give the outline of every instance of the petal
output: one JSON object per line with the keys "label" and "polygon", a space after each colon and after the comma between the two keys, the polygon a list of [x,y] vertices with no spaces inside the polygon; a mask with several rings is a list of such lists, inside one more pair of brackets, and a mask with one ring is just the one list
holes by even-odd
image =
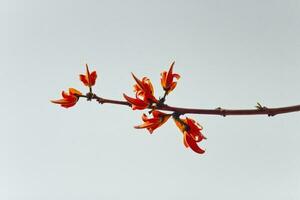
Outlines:
{"label": "petal", "polygon": [[56,100],[51,100],[52,103],[57,104],[65,104],[69,103],[69,101],[65,99],[60,99]]}
{"label": "petal", "polygon": [[140,125],[134,126],[134,128],[139,129],[148,128],[156,124],[157,122],[158,121],[152,122],[147,121],[147,122],[144,123]]}
{"label": "petal", "polygon": [[74,106],[76,103],[77,102],[72,102],[65,104],[61,104],[62,107],[67,108]]}
{"label": "petal", "polygon": [[133,106],[132,107],[133,110],[137,109],[142,110],[148,107],[148,102],[144,101],[140,99],[135,99],[130,97],[125,94],[123,94],[124,97],[127,101],[129,103]]}
{"label": "petal", "polygon": [[166,82],[168,86],[170,85],[173,80],[173,67],[175,63],[175,60],[171,65],[168,72],[167,77],[167,78]]}
{"label": "petal", "polygon": [[90,84],[91,80],[90,78],[90,74],[88,66],[88,64],[86,64],[86,75],[88,83]]}
{"label": "petal", "polygon": [[174,90],[177,84],[177,82],[172,82],[172,83],[169,90],[168,89],[168,93]]}
{"label": "petal", "polygon": [[75,95],[73,94],[78,95],[82,95],[82,93],[78,90],[74,88],[69,88],[69,91],[70,95]]}
{"label": "petal", "polygon": [[176,125],[180,130],[183,134],[185,132],[185,128],[186,128],[182,122],[179,120],[185,121],[181,119],[177,119],[173,118]]}
{"label": "petal", "polygon": [[67,98],[71,96],[70,95],[64,91],[62,91],[62,96],[63,98]]}
{"label": "petal", "polygon": [[63,107],[67,108],[70,107],[74,106],[77,102],[78,101],[77,97],[73,96],[70,96],[70,97],[62,99],[56,100],[51,100],[52,103],[59,104]]}
{"label": "petal", "polygon": [[88,80],[86,76],[87,75],[84,75],[80,74],[79,77],[82,82],[85,86],[88,86],[89,84]]}
{"label": "petal", "polygon": [[166,82],[167,72],[165,71],[164,70],[161,74],[161,85],[165,90],[166,86]]}
{"label": "petal", "polygon": [[167,115],[169,115],[158,110],[153,110],[152,113],[153,117],[157,117],[155,118],[160,117]]}
{"label": "petal", "polygon": [[185,140],[188,145],[193,151],[197,153],[202,154],[206,151],[202,149],[197,145],[196,141],[194,141],[192,137],[187,134],[184,135],[185,139]]}
{"label": "petal", "polygon": [[90,81],[90,86],[91,86],[95,85],[97,77],[97,75],[96,71],[93,71],[90,75],[90,79],[91,83]]}
{"label": "petal", "polygon": [[180,75],[178,74],[173,74],[173,78],[176,78],[177,80],[180,79]]}
{"label": "petal", "polygon": [[188,148],[189,146],[186,140],[186,136],[187,134],[188,133],[184,132],[183,142],[185,147]]}
{"label": "petal", "polygon": [[144,90],[143,83],[132,73],[131,73],[138,86],[143,90]]}

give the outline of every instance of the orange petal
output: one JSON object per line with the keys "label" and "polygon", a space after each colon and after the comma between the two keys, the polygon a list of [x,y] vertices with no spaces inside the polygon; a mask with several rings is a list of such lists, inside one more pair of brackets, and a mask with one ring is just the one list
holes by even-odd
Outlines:
{"label": "orange petal", "polygon": [[51,100],[52,103],[59,104],[63,107],[68,108],[74,106],[77,102],[78,99],[74,96],[71,96],[71,97],[67,99]]}
{"label": "orange petal", "polygon": [[172,82],[171,86],[170,84],[170,90],[169,88],[168,93],[174,90],[177,84],[177,82]]}
{"label": "orange petal", "polygon": [[152,126],[156,123],[158,122],[156,121],[157,122],[152,122],[148,121],[140,125],[134,126],[134,128],[139,129],[148,128]]}
{"label": "orange petal", "polygon": [[71,94],[82,95],[82,93],[78,90],[74,88],[69,88],[69,93]]}
{"label": "orange petal", "polygon": [[184,121],[185,120],[181,120],[183,119],[178,120],[174,118],[173,118],[176,125],[178,127],[183,134],[185,131],[186,126],[185,128],[185,126],[180,120]]}
{"label": "orange petal", "polygon": [[161,85],[165,90],[166,86],[166,82],[167,72],[165,71],[164,70],[161,74]]}

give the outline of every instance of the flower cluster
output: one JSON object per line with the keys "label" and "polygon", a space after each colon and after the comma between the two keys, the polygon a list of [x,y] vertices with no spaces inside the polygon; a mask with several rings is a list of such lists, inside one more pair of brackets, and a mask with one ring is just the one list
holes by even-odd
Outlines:
{"label": "flower cluster", "polygon": [[168,121],[168,119],[172,116],[177,126],[183,134],[183,139],[185,147],[190,148],[196,153],[203,154],[205,151],[196,144],[207,138],[201,133],[202,127],[194,120],[189,118],[183,119],[179,118],[180,114],[175,112],[171,114],[158,111],[163,109],[164,103],[168,94],[174,90],[177,84],[176,80],[180,78],[180,74],[173,73],[173,69],[175,62],[173,62],[170,67],[168,71],[163,71],[161,74],[161,85],[165,93],[163,97],[158,99],[154,95],[154,89],[152,84],[149,78],[145,77],[138,79],[133,73],[132,75],[135,82],[133,87],[133,91],[135,94],[135,98],[124,94],[123,95],[126,100],[131,106],[133,110],[138,110],[151,109],[150,114],[151,112],[152,117],[149,117],[145,114],[142,115],[143,124],[134,127],[140,129],[146,128],[152,135],[154,130],[158,128]]}
{"label": "flower cluster", "polygon": [[[72,88],[69,88],[69,93],[67,93],[64,91],[62,91],[62,99],[55,100],[51,100],[52,103],[59,104],[63,107],[66,108],[72,107],[73,106],[78,102],[79,98],[83,96],[81,92],[76,89]],[[89,93],[92,93],[92,86],[94,86],[96,82],[97,76],[96,70],[91,73],[90,74],[88,66],[86,63],[86,73],[85,75],[81,74],[79,75],[79,79],[81,80],[84,85],[88,87],[90,91]]]}
{"label": "flower cluster", "polygon": [[172,72],[175,62],[173,62],[168,71],[162,71],[160,80],[164,95],[160,98],[156,98],[154,92],[154,88],[149,78],[145,77],[138,79],[132,72],[132,76],[135,82],[133,86],[134,98],[124,94],[123,95],[126,101],[127,102],[104,99],[95,95],[92,90],[92,86],[96,84],[97,75],[96,70],[90,73],[87,63],[86,66],[86,74],[79,74],[79,78],[84,85],[89,88],[89,92],[85,95],[76,89],[70,87],[68,92],[62,91],[62,99],[54,100],[50,101],[53,103],[58,104],[65,108],[75,106],[81,96],[90,100],[95,99],[100,103],[104,103],[105,100],[110,103],[126,105],[130,105],[133,110],[139,110],[150,109],[148,117],[146,114],[141,115],[143,123],[134,127],[137,129],[147,129],[150,134],[167,122],[170,117],[172,117],[176,125],[183,134],[183,142],[186,148],[191,148],[195,153],[203,154],[205,151],[197,145],[200,141],[207,138],[201,133],[202,128],[196,121],[190,118],[180,118],[181,113],[176,112],[168,113],[161,112],[160,110],[164,110],[166,97],[176,88],[178,79],[180,79],[180,75]]}

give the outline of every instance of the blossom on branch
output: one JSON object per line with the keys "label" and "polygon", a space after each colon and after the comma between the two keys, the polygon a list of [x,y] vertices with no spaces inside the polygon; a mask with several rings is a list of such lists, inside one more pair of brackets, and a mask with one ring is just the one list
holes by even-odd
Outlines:
{"label": "blossom on branch", "polygon": [[51,100],[51,102],[56,104],[60,104],[62,107],[67,108],[74,106],[77,102],[79,98],[80,94],[81,95],[83,94],[79,91],[73,88],[69,88],[69,92],[68,93],[64,91],[62,91],[62,97],[64,98],[57,100]]}
{"label": "blossom on branch", "polygon": [[170,118],[171,114],[167,114],[159,111],[157,110],[153,110],[152,113],[153,118],[148,118],[147,115],[143,114],[142,119],[144,122],[143,124],[136,126],[133,128],[140,129],[146,128],[152,135],[153,131],[161,126]]}
{"label": "blossom on branch", "polygon": [[202,128],[203,129],[201,125],[196,122],[192,119],[186,117],[186,119],[174,118],[175,123],[180,130],[183,134],[183,140],[184,144],[187,148],[190,147],[193,151],[197,153],[202,154],[206,151],[202,149],[196,144],[206,138],[201,132]]}
{"label": "blossom on branch", "polygon": [[174,90],[177,84],[178,83],[174,81],[174,77],[175,78],[178,80],[180,77],[180,75],[175,73],[173,73],[173,67],[175,63],[175,60],[171,65],[168,72],[167,71],[163,71],[161,74],[161,85],[166,93],[167,94]]}
{"label": "blossom on branch", "polygon": [[133,90],[135,93],[136,98],[134,98],[130,97],[125,94],[123,94],[124,98],[128,101],[127,102],[131,104],[133,110],[137,109],[142,110],[149,107],[150,106],[154,103],[158,103],[158,100],[155,98],[154,93],[154,89],[152,84],[149,78],[145,77],[142,78],[142,80],[138,79],[132,72],[132,75],[136,83],[133,87]]}
{"label": "blossom on branch", "polygon": [[96,71],[94,71],[91,73],[90,74],[88,66],[86,63],[86,73],[85,75],[81,74],[79,76],[80,79],[84,85],[90,88],[95,85],[97,77],[97,75]]}

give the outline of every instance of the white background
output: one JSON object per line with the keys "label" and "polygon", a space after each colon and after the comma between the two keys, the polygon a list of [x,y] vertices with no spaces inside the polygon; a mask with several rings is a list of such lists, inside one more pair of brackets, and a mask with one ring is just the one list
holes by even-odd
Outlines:
{"label": "white background", "polygon": [[42,1],[0,0],[0,82],[1,86],[0,111],[1,122],[0,141],[0,199],[6,200],[89,199],[184,199],[289,199],[293,200],[300,199],[300,130],[300,113],[292,113],[273,117],[261,116],[228,117],[197,115],[188,115],[204,126],[204,134],[208,139],[200,144],[207,152],[200,156],[182,145],[182,135],[171,120],[151,135],[145,130],[137,130],[132,127],[141,123],[142,112],[115,105],[100,105],[82,100],[73,108],[65,109],[50,103],[50,99],[58,99],[62,90],[74,87],[86,93],[86,89],[78,79],[78,74],[84,73],[84,63],[89,63],[91,70],[97,69],[99,78],[94,89],[100,96],[122,100],[122,92],[133,96],[131,71],[139,77],[149,76],[155,86],[157,97],[163,93],[159,83],[160,71],[167,70],[172,61],[176,61],[174,70],[182,76],[177,87],[167,100],[168,105],[201,108],[254,108],[256,102],[272,107],[300,104],[300,2],[296,0],[276,1],[261,0],[257,1],[178,1]]}

